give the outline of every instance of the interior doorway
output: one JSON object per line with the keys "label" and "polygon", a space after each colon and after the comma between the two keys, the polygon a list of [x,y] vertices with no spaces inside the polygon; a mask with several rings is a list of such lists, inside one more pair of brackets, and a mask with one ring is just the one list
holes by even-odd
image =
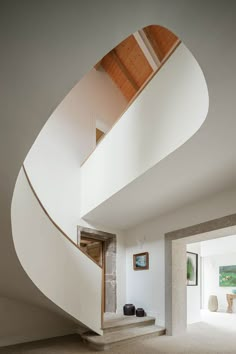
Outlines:
{"label": "interior doorway", "polygon": [[102,269],[103,273],[103,295],[102,293],[103,301],[103,312],[110,313],[116,313],[117,307],[117,287],[116,264],[116,255],[117,251],[116,242],[116,235],[109,233],[79,226],[78,229],[78,234],[77,241],[83,251],[89,255]]}
{"label": "interior doorway", "polygon": [[166,298],[165,309],[167,334],[172,335],[180,334],[186,331],[187,325],[187,302],[186,279],[186,255],[187,243],[191,243],[203,241],[236,234],[236,214],[231,215],[209,221],[182,229],[167,233],[165,236],[165,268],[166,272],[165,277],[165,288]]}
{"label": "interior doorway", "polygon": [[[186,249],[187,253],[187,265],[192,272],[191,286],[187,285],[187,326],[199,322],[221,322],[221,327],[226,328],[224,319],[228,319],[232,323],[236,324],[236,247],[236,234],[210,239],[194,243],[187,243]],[[196,281],[195,282],[195,275],[196,273]]]}
{"label": "interior doorway", "polygon": [[88,236],[81,235],[80,241],[80,245],[81,249],[91,257],[100,267],[104,268],[104,241],[98,240],[91,237],[86,237]]}

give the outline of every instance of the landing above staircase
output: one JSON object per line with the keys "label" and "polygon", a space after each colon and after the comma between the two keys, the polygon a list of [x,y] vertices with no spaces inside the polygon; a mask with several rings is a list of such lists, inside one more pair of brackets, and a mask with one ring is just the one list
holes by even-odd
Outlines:
{"label": "landing above staircase", "polygon": [[123,343],[137,339],[140,337],[153,336],[160,336],[165,334],[165,328],[155,325],[155,318],[147,316],[143,317],[130,316],[126,316],[113,314],[105,314],[104,319],[104,327],[103,325],[104,333],[102,337],[92,332],[83,333],[82,338],[85,342],[89,344],[91,348],[102,351],[111,349],[113,347]]}

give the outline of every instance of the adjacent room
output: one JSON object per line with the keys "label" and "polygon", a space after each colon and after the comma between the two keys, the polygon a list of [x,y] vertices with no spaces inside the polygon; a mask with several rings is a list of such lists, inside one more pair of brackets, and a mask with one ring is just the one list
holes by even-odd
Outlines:
{"label": "adjacent room", "polygon": [[236,308],[235,304],[236,294],[236,234],[231,236],[223,237],[195,243],[187,244],[187,321],[188,325],[201,321],[217,325],[225,329],[229,328],[236,325]]}

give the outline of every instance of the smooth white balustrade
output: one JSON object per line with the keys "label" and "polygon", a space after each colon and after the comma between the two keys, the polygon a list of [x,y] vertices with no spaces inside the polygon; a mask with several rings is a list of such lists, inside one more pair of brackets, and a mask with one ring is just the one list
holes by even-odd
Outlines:
{"label": "smooth white balustrade", "polygon": [[81,79],[55,110],[45,124],[31,148],[25,160],[24,165],[31,182],[39,198],[50,216],[73,241],[76,241],[77,235],[77,225],[82,225],[80,218],[80,203],[81,199],[80,188],[80,166],[82,162],[93,150],[96,145],[96,120],[101,120],[107,127],[111,127],[114,122],[124,109],[127,103],[125,99],[109,77],[105,72],[100,72],[93,69]]}
{"label": "smooth white balustrade", "polygon": [[102,269],[98,266],[64,237],[47,216],[33,193],[29,185],[23,170],[21,168],[15,187],[12,203],[12,230],[14,243],[17,255],[24,269],[33,282],[39,289],[47,297],[67,313],[80,322],[99,334],[102,334],[101,325]]}

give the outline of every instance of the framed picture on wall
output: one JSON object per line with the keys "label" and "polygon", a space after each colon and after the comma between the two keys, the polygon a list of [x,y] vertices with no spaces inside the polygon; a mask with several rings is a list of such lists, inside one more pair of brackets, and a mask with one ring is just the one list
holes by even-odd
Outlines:
{"label": "framed picture on wall", "polygon": [[187,286],[197,286],[198,284],[198,254],[190,252],[187,252]]}
{"label": "framed picture on wall", "polygon": [[145,270],[149,269],[149,253],[147,252],[142,252],[144,253],[134,254],[133,257],[133,269],[136,270]]}
{"label": "framed picture on wall", "polygon": [[219,286],[222,287],[235,287],[236,285],[236,265],[230,265],[226,266],[220,266],[219,269]]}

